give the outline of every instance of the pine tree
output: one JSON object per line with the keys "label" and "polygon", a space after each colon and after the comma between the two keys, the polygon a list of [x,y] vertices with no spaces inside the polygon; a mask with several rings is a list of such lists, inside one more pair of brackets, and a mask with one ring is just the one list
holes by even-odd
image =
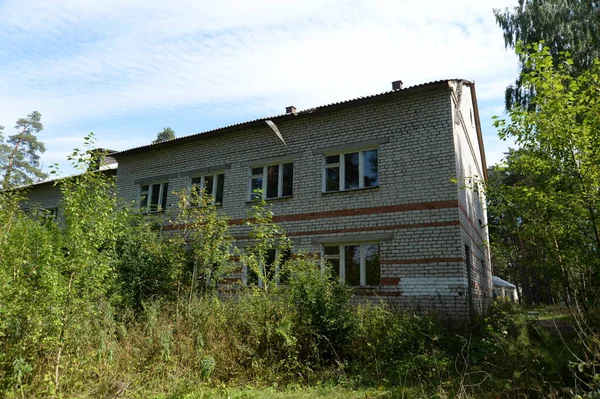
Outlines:
{"label": "pine tree", "polygon": [[43,128],[41,121],[41,115],[38,111],[34,111],[25,118],[18,119],[15,127],[18,132],[10,137],[5,141],[0,128],[0,171],[3,175],[1,184],[3,189],[29,184],[44,179],[47,175],[40,170],[40,154],[45,152],[45,145],[38,140],[35,134],[40,132]]}

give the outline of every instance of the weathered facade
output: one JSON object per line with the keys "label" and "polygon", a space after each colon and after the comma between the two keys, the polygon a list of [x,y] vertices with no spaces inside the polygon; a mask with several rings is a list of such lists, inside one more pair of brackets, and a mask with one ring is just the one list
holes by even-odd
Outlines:
{"label": "weathered facade", "polygon": [[[377,297],[401,305],[459,317],[485,309],[492,297],[490,260],[484,195],[475,182],[487,174],[473,82],[449,80],[431,83],[297,112],[291,108],[287,114],[267,119],[262,119],[113,154],[119,163],[117,185],[119,195],[148,209],[163,208],[167,212],[172,211],[177,201],[173,192],[198,184],[206,187],[220,202],[222,211],[231,217],[233,232],[242,243],[249,232],[241,222],[252,204],[253,188],[261,188],[271,203],[276,222],[283,226],[294,244],[294,252],[313,254],[329,261],[346,284],[356,286],[356,301]],[[274,132],[266,120],[274,122],[285,143]],[[246,279],[244,270],[235,278]]]}
{"label": "weathered facade", "polygon": [[[55,218],[60,217],[60,205],[62,198],[62,194],[60,185],[62,181],[72,178],[74,176],[68,176],[52,179],[48,179],[22,188],[24,189],[25,199],[21,205],[22,209],[27,210],[44,210],[52,214]],[[116,160],[109,155],[106,155],[97,169],[109,177],[114,177],[117,173],[117,165]],[[96,149],[96,151],[112,153],[113,151],[102,149]]]}

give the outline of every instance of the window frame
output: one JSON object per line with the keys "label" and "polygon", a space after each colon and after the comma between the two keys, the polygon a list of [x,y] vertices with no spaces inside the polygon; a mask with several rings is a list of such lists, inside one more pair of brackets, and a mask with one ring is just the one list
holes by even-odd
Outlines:
{"label": "window frame", "polygon": [[[322,185],[321,189],[323,194],[357,190],[379,188],[379,150],[378,146],[370,146],[362,148],[340,151],[324,152],[322,155]],[[344,157],[348,154],[353,154],[358,152],[358,160],[359,164],[358,168],[359,176],[358,175],[359,185],[357,188],[345,188],[345,180],[346,175]],[[377,150],[377,185],[365,187],[364,182],[364,169],[365,165],[364,160],[364,152]],[[331,169],[336,167],[339,168],[339,177],[340,175],[338,190],[333,190],[327,191],[327,169]],[[339,155],[338,163],[327,164],[326,157]]]}
{"label": "window frame", "polygon": [[[204,194],[206,183],[206,177],[213,177],[213,184],[212,191],[210,194],[213,200],[212,205],[222,206],[224,198],[225,172],[223,169],[218,171],[190,176],[189,185],[190,192],[198,185],[193,181],[196,179],[200,179],[200,186],[199,184],[200,191],[199,196],[201,199]],[[223,182],[223,191],[222,193],[223,197],[221,201],[217,201],[218,181],[218,177],[222,175]],[[190,198],[190,207],[197,207],[201,204],[193,204]]]}
{"label": "window frame", "polygon": [[[255,178],[262,178],[262,183],[261,187],[262,195],[262,199],[267,200],[289,198],[293,197],[293,187],[294,163],[293,159],[288,161],[282,161],[273,163],[253,165],[249,165],[248,169],[247,198],[247,202],[252,202],[261,199],[253,193],[252,183]],[[268,179],[268,167],[278,166],[278,178],[277,197],[267,197],[268,189],[267,183]],[[292,164],[292,194],[288,195],[283,195],[284,177],[284,165]],[[258,168],[262,168],[262,174],[253,174],[253,170]]]}
{"label": "window frame", "polygon": [[[155,213],[164,212],[168,205],[167,201],[168,195],[168,190],[169,180],[163,180],[159,181],[144,183],[140,183],[138,190],[138,208],[145,213]],[[156,204],[157,208],[153,210],[151,201],[153,192],[153,186],[160,185],[159,190],[158,203]],[[142,207],[142,201],[144,196],[144,192],[146,199],[146,205]],[[143,190],[143,186],[148,186],[148,191]],[[163,209],[162,205],[163,201],[165,205]]]}
{"label": "window frame", "polygon": [[[381,242],[374,241],[372,242],[357,242],[333,243],[323,243],[321,250],[321,269],[324,270],[327,260],[332,259],[339,259],[339,268],[338,272],[339,278],[339,284],[346,285],[346,259],[345,247],[350,246],[360,246],[360,267],[359,271],[360,275],[360,283],[358,286],[348,285],[352,287],[362,287],[381,286]],[[372,284],[366,284],[367,279],[366,260],[366,252],[363,247],[368,245],[377,245],[378,249],[379,263],[379,283],[374,285]],[[325,247],[335,247],[338,246],[339,254],[337,255],[325,255]]]}
{"label": "window frame", "polygon": [[[271,248],[266,252],[274,251],[274,259],[280,256],[279,264],[275,265],[274,271],[276,278],[275,280],[276,286],[280,286],[281,284],[280,267],[286,262],[293,257],[292,253],[291,248],[286,249],[282,255],[280,248]],[[243,283],[247,286],[249,285],[248,278],[252,272],[247,265],[243,265],[242,274],[242,279]],[[256,286],[262,288],[264,285],[263,279],[260,276],[256,275]],[[266,269],[264,269],[262,274],[266,274]],[[264,268],[268,265],[261,265],[262,268]]]}
{"label": "window frame", "polygon": [[44,213],[45,211],[46,216],[49,220],[58,221],[59,215],[59,207],[57,206],[51,206],[53,207],[49,207],[43,208]]}

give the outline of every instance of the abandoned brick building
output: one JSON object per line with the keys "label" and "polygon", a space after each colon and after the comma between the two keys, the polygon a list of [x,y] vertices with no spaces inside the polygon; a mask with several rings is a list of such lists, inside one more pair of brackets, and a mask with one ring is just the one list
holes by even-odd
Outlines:
{"label": "abandoned brick building", "polygon": [[[478,189],[478,180],[486,178],[486,165],[474,83],[459,79],[439,81],[403,88],[401,82],[394,82],[392,91],[299,111],[290,106],[283,115],[260,119],[111,154],[118,161],[117,194],[149,211],[159,208],[168,211],[177,202],[174,192],[199,185],[209,191],[220,205],[220,210],[231,217],[232,232],[243,242],[249,229],[242,223],[255,196],[254,189],[259,188],[271,205],[276,221],[284,228],[294,245],[293,251],[317,255],[331,263],[345,284],[355,287],[355,301],[365,300],[374,296],[403,306],[429,309],[456,316],[467,316],[470,310],[482,311],[492,299],[491,270],[484,192]],[[243,270],[235,277],[244,282],[247,271]],[[38,196],[33,189],[30,196]]]}

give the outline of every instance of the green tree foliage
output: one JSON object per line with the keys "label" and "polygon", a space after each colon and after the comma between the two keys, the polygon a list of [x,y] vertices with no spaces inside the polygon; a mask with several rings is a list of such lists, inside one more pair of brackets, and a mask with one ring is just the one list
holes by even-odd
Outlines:
{"label": "green tree foliage", "polygon": [[[525,47],[518,45],[517,50],[528,71],[521,76],[524,86],[533,88],[535,95],[530,100],[529,107],[515,106],[509,112],[509,120],[496,120],[501,138],[512,137],[522,149],[509,153],[507,165],[492,168],[489,189],[492,240],[501,244],[506,257],[515,268],[529,301],[537,302],[549,300],[571,302],[577,299],[587,303],[597,300],[597,293],[600,288],[600,242],[598,212],[600,197],[600,100],[600,63],[596,60],[590,69],[575,77],[570,74],[571,61],[564,55],[557,67],[549,48],[532,45]],[[529,290],[530,285],[545,286],[543,295]]]}
{"label": "green tree foliage", "polygon": [[[561,61],[561,53],[570,52],[573,63],[569,73],[576,76],[593,66],[595,59],[600,57],[600,2],[596,0],[589,1],[577,0],[519,0],[517,7],[503,10],[495,9],[494,13],[498,24],[503,30],[505,45],[513,48],[520,42],[531,44],[545,41],[556,67]],[[510,109],[514,104],[526,105],[529,98],[533,95],[532,88],[525,85],[520,76],[514,84],[506,88],[506,108]],[[520,57],[520,72],[529,72],[525,58]]]}
{"label": "green tree foliage", "polygon": [[157,139],[152,142],[154,144],[160,143],[160,142],[172,140],[176,138],[175,132],[169,127],[165,127],[162,132],[157,133]]}
{"label": "green tree foliage", "polygon": [[319,363],[324,360],[331,362],[339,362],[351,345],[351,338],[355,332],[356,322],[349,303],[352,293],[351,289],[339,283],[338,279],[333,276],[329,267],[321,271],[319,265],[312,261],[301,259],[289,261],[287,265],[289,272],[289,290],[290,300],[296,312],[295,318],[297,323],[296,330],[301,338],[299,344],[302,349],[301,354],[305,362]]}
{"label": "green tree foliage", "polygon": [[134,212],[124,212],[121,230],[118,235],[116,247],[116,269],[119,276],[115,293],[118,299],[116,303],[120,310],[130,310],[136,313],[142,310],[145,303],[160,299],[169,301],[177,298],[177,292],[182,278],[185,262],[185,249],[181,237],[163,234],[161,227],[163,221],[150,215],[144,215]]}
{"label": "green tree foliage", "polygon": [[[39,356],[47,358],[53,369],[48,372],[49,391],[55,392],[60,389],[60,383],[63,370],[62,359],[65,352],[75,349],[71,346],[76,337],[89,327],[88,319],[98,316],[101,306],[114,284],[114,252],[120,217],[116,204],[113,180],[107,178],[100,172],[89,172],[73,178],[61,181],[61,192],[63,197],[61,208],[62,219],[60,223],[35,214],[25,215],[18,207],[19,198],[14,193],[6,192],[1,199],[3,232],[0,244],[0,281],[3,285],[0,295],[0,338],[3,342],[5,362],[17,361],[22,365],[33,364]],[[84,171],[94,160],[88,151],[75,150],[69,158]],[[18,376],[22,374],[13,369],[12,374]],[[11,374],[5,367],[2,372]]]}
{"label": "green tree foliage", "polygon": [[[257,190],[260,199],[255,202],[248,213],[248,219],[246,223],[250,228],[249,236],[251,240],[251,244],[246,247],[241,257],[241,262],[247,267],[249,278],[249,284],[257,284],[260,280],[263,291],[268,291],[271,286],[276,286],[288,273],[285,267],[284,255],[290,251],[291,247],[291,243],[282,228],[273,221],[273,213],[267,203],[262,197],[260,190]],[[258,281],[250,281],[254,279]]]}
{"label": "green tree foliage", "polygon": [[40,153],[45,152],[45,145],[37,139],[35,134],[40,132],[43,128],[41,121],[41,114],[35,110],[25,118],[18,119],[15,127],[18,133],[9,136],[5,143],[2,132],[4,128],[0,126],[0,171],[3,175],[0,188],[6,188],[29,184],[32,182],[41,180],[47,176],[40,170]]}
{"label": "green tree foliage", "polygon": [[219,282],[233,271],[232,261],[233,239],[229,227],[228,218],[218,213],[214,199],[207,193],[201,193],[193,189],[189,195],[184,191],[179,193],[179,206],[176,220],[178,225],[182,227],[180,236],[188,247],[187,261],[192,267],[188,288],[189,292],[188,296],[190,300],[198,293],[215,293]]}

